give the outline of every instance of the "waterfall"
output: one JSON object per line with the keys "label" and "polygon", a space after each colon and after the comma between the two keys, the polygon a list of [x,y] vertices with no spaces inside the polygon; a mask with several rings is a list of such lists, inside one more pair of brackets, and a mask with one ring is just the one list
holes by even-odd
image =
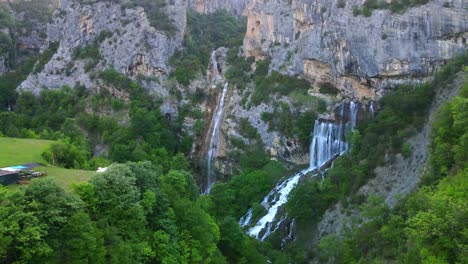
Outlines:
{"label": "waterfall", "polygon": [[250,208],[246,214],[242,217],[241,217],[239,221],[239,225],[244,226],[249,225],[251,220],[252,214],[252,208]]}
{"label": "waterfall", "polygon": [[371,112],[372,119],[375,115],[375,108],[373,100],[370,104],[369,109],[370,114]]}
{"label": "waterfall", "polygon": [[[262,204],[268,203],[269,201],[273,203],[270,206],[266,215],[259,220],[256,225],[248,230],[248,234],[257,238],[258,240],[261,231],[265,229],[265,233],[260,239],[263,240],[271,234],[275,230],[272,230],[272,224],[275,218],[279,208],[286,203],[288,198],[289,194],[292,190],[297,184],[300,178],[307,173],[314,169],[309,168],[298,173],[292,177],[282,182],[275,187],[263,200]],[[242,226],[248,225],[250,221],[243,224]]]}
{"label": "waterfall", "polygon": [[[310,149],[310,163],[308,168],[279,183],[263,200],[261,204],[267,207],[267,214],[258,220],[256,224],[247,231],[248,234],[262,241],[278,228],[280,223],[284,220],[284,216],[273,228],[273,223],[277,215],[279,208],[284,205],[287,201],[290,193],[298,183],[301,177],[311,172],[314,172],[313,177],[319,175],[321,167],[325,165],[344,152],[348,150],[348,146],[345,139],[346,132],[351,128],[354,128],[357,120],[358,108],[358,104],[351,102],[349,106],[349,125],[342,120],[338,123],[334,123],[329,121],[324,121],[316,120],[315,122]],[[239,222],[242,227],[251,225],[252,212],[250,208],[247,214],[242,217]],[[341,117],[344,118],[344,104],[342,104],[340,111]]]}
{"label": "waterfall", "polygon": [[205,193],[210,193],[211,188],[215,181],[213,178],[213,159],[217,156],[219,149],[219,144],[220,136],[219,138],[220,131],[220,127],[224,111],[225,102],[225,98],[227,93],[228,87],[228,83],[226,82],[223,88],[221,97],[219,101],[212,119],[210,127],[211,135],[207,157],[207,184],[206,188]]}
{"label": "waterfall", "polygon": [[316,120],[314,127],[314,135],[311,146],[310,151],[310,168],[316,168],[320,167],[333,158],[338,155],[347,150],[347,144],[344,138],[345,126],[341,124],[337,124],[330,122],[323,122]]}
{"label": "waterfall", "polygon": [[356,125],[357,121],[357,116],[359,104],[354,102],[355,101],[351,101],[350,104],[350,121],[351,129],[354,129]]}

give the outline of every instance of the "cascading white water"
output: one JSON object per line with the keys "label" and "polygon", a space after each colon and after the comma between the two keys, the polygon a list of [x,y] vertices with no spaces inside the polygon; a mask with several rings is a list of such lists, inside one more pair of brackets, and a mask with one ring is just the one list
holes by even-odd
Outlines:
{"label": "cascading white water", "polygon": [[357,116],[359,104],[352,101],[350,103],[350,121],[351,129],[354,129],[356,125],[357,121]]}
{"label": "cascading white water", "polygon": [[223,88],[222,94],[214,114],[212,120],[210,127],[211,135],[208,152],[207,153],[207,184],[206,188],[205,193],[209,193],[213,184],[214,184],[212,163],[214,157],[218,154],[219,148],[219,139],[220,127],[224,111],[225,102],[225,98],[227,93],[228,87],[228,83],[226,82]]}
{"label": "cascading white water", "polygon": [[[345,139],[345,135],[349,128],[354,128],[356,123],[358,110],[357,103],[350,104],[349,111],[350,116],[349,125],[341,121],[337,123],[316,120],[313,133],[312,141],[310,147],[310,163],[308,168],[281,182],[262,200],[262,205],[268,205],[267,214],[261,218],[256,224],[247,231],[249,235],[261,240],[266,238],[277,229],[284,218],[278,222],[273,229],[273,223],[277,215],[279,208],[287,202],[290,193],[298,183],[301,177],[313,171],[316,171],[328,162],[347,150],[348,146]],[[240,219],[239,223],[242,227],[249,226],[252,218],[252,210],[250,209],[247,214]],[[344,116],[344,104],[342,104],[340,112],[342,118]],[[312,176],[316,176],[320,173],[316,173]],[[263,235],[260,235],[263,231]]]}
{"label": "cascading white water", "polygon": [[[273,222],[275,219],[279,208],[287,202],[289,194],[299,181],[302,176],[317,169],[347,149],[347,145],[344,139],[342,130],[346,127],[341,124],[336,124],[329,122],[324,122],[316,121],[314,128],[314,132],[310,150],[310,167],[296,174],[292,177],[278,184],[264,199],[262,204],[268,204],[269,206],[267,214],[260,219],[257,224],[248,230],[248,234],[262,240],[266,238],[279,227],[277,223],[273,229]],[[241,226],[246,226],[250,224],[251,214],[251,210],[240,221]],[[259,238],[261,231],[264,231],[263,235]]]}
{"label": "cascading white water", "polygon": [[344,128],[342,124],[337,124],[329,122],[321,122],[316,119],[314,129],[314,135],[310,151],[310,167],[315,168],[319,167],[323,165],[328,161],[337,155],[347,150],[347,144],[343,136]]}
{"label": "cascading white water", "polygon": [[369,108],[369,112],[370,112],[372,117],[376,116],[375,115],[375,109],[374,102],[371,102]]}
{"label": "cascading white water", "polygon": [[[291,191],[297,184],[300,178],[307,173],[313,170],[313,168],[309,168],[298,173],[292,177],[282,182],[275,187],[263,200],[262,204],[267,204],[273,202],[270,206],[266,215],[259,220],[256,225],[248,230],[248,234],[257,238],[258,239],[261,231],[265,229],[265,233],[263,235],[260,239],[263,240],[271,234],[275,230],[272,230],[272,224],[280,207],[287,202],[287,199]],[[250,224],[250,221],[244,221],[242,226],[246,226]]]}
{"label": "cascading white water", "polygon": [[244,226],[248,225],[250,223],[252,215],[252,208],[250,208],[246,214],[242,217],[241,217],[239,221],[239,225]]}

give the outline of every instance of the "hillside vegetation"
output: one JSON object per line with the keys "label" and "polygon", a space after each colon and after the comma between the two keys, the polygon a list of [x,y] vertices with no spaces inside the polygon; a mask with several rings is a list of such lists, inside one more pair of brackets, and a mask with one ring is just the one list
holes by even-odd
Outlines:
{"label": "hillside vegetation", "polygon": [[320,254],[323,261],[327,260],[336,263],[350,263],[354,261],[375,262],[383,262],[394,260],[400,263],[464,263],[468,261],[467,249],[468,239],[467,235],[468,206],[468,78],[468,69],[465,68],[465,83],[459,95],[446,103],[439,108],[431,133],[430,158],[427,165],[429,169],[424,176],[420,188],[403,201],[394,211],[390,211],[377,196],[364,207],[365,216],[368,221],[351,229],[346,237],[328,236],[320,244]]}

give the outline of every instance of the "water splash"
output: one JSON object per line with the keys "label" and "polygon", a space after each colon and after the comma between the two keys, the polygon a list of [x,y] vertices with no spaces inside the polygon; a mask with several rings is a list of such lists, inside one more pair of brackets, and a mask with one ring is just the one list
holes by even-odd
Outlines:
{"label": "water splash", "polygon": [[211,135],[207,157],[207,184],[205,192],[206,194],[210,193],[212,185],[216,182],[213,176],[213,160],[217,155],[219,150],[220,130],[221,123],[224,111],[225,102],[225,98],[227,93],[228,87],[228,82],[226,82],[223,88],[222,94],[219,102],[215,111],[210,127]]}

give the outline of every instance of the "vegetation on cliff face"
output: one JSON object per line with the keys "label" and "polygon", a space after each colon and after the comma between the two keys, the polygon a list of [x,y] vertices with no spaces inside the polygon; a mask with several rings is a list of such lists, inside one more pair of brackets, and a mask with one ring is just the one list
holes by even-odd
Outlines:
{"label": "vegetation on cliff face", "polygon": [[[466,181],[467,148],[466,137],[468,132],[466,124],[467,114],[466,103],[467,81],[459,96],[441,108],[433,127],[429,166],[432,170],[424,176],[421,190],[412,195],[391,213],[379,197],[364,198],[356,195],[357,190],[373,176],[375,167],[384,163],[385,156],[391,160],[394,155],[404,151],[404,140],[421,128],[427,118],[426,114],[435,94],[435,90],[450,85],[452,81],[468,62],[467,54],[453,60],[440,71],[436,75],[431,83],[415,86],[401,86],[396,91],[384,96],[380,102],[380,110],[375,118],[358,126],[358,130],[351,135],[351,150],[336,161],[323,182],[306,181],[293,191],[287,205],[289,217],[295,217],[304,228],[317,223],[327,208],[340,200],[345,204],[351,203],[363,207],[364,217],[369,221],[362,225],[358,223],[341,237],[330,235],[321,242],[319,250],[321,259],[338,263],[350,263],[354,261],[382,261],[386,259],[394,259],[404,263],[416,263],[438,261],[453,263],[465,261],[462,246],[466,241],[463,224],[467,212],[458,209],[466,205],[466,197],[457,193],[467,187],[460,182]],[[293,242],[289,249],[293,252],[299,249]],[[441,202],[454,198],[453,204]],[[433,228],[437,230],[437,234],[428,232]],[[453,175],[456,179],[443,179]],[[450,244],[444,244],[444,241],[454,241]],[[448,218],[443,219],[443,214],[447,214]],[[306,207],[300,206],[304,204],[310,205]]]}
{"label": "vegetation on cliff face", "polygon": [[353,6],[353,15],[355,16],[363,14],[366,18],[372,16],[372,10],[379,9],[389,9],[393,13],[401,13],[405,12],[409,8],[414,7],[426,4],[430,1],[428,0],[400,0],[392,1],[388,2],[383,0],[366,0],[363,5],[362,10],[357,6]]}
{"label": "vegetation on cliff face", "polygon": [[158,30],[165,32],[170,36],[174,35],[176,28],[173,23],[173,20],[167,15],[166,10],[167,4],[174,5],[174,1],[158,0],[133,0],[122,5],[122,9],[129,7],[129,8],[140,7],[144,8],[146,14],[150,22],[150,25]]}
{"label": "vegetation on cliff face", "polygon": [[[161,103],[140,86],[112,70],[103,72],[100,76],[105,83],[114,87],[129,96],[129,103],[119,100],[100,100],[104,98],[109,98],[112,94],[106,89],[102,89],[100,93],[92,96],[83,86],[72,88],[66,87],[56,90],[43,89],[37,98],[31,92],[24,92],[19,95],[13,112],[4,112],[0,114],[1,133],[6,136],[13,137],[23,137],[62,140],[63,144],[54,146],[45,157],[55,156],[60,165],[70,168],[95,168],[101,165],[105,156],[98,158],[93,158],[93,146],[103,144],[108,146],[107,157],[112,161],[119,162],[149,160],[160,163],[166,170],[170,164],[172,155],[189,152],[191,148],[191,138],[182,130],[181,123],[184,119],[170,120],[160,112],[159,107]],[[115,118],[97,113],[101,111],[110,111],[117,115],[129,112],[129,123],[120,126]],[[86,111],[90,104],[96,103],[96,112]]]}
{"label": "vegetation on cliff face", "polygon": [[220,11],[206,15],[202,15],[191,11],[187,13],[187,25],[188,29],[184,41],[184,49],[175,52],[171,60],[171,64],[176,68],[173,75],[181,85],[187,86],[191,80],[195,78],[197,74],[205,74],[207,68],[210,61],[210,53],[215,49],[221,47],[231,48],[241,46],[245,30],[245,19],[241,18],[235,17],[224,11]]}
{"label": "vegetation on cliff face", "polygon": [[[355,226],[343,237],[331,235],[323,239],[320,245],[320,256],[323,261],[331,261],[335,263],[350,263],[355,261],[376,262],[395,260],[401,263],[464,263],[468,261],[466,250],[468,239],[466,235],[468,214],[467,206],[468,196],[468,162],[468,80],[465,84],[459,96],[449,101],[439,108],[431,133],[430,158],[428,164],[429,169],[424,176],[421,187],[406,199],[392,212],[377,199],[372,203],[368,203],[365,213],[367,220],[364,224]],[[468,73],[465,69],[465,78]]]}

